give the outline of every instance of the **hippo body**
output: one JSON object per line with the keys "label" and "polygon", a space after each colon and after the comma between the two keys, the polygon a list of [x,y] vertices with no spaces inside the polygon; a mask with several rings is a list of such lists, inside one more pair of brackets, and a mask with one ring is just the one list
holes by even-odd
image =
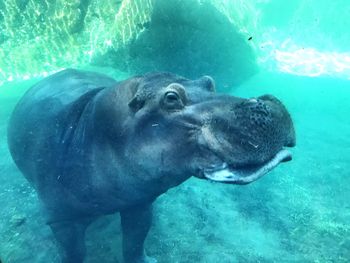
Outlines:
{"label": "hippo body", "polygon": [[151,73],[118,82],[103,74],[67,69],[46,78],[30,88],[17,105],[11,117],[8,128],[8,142],[11,154],[17,166],[36,190],[42,202],[48,222],[61,249],[62,262],[76,263],[83,262],[85,253],[84,234],[86,228],[97,216],[120,212],[123,236],[123,254],[125,263],[157,262],[144,254],[143,244],[151,224],[152,211],[151,204],[158,196],[192,176],[225,183],[246,184],[258,179],[280,163],[291,159],[290,153],[283,148],[295,145],[295,135],[291,118],[282,103],[272,96],[266,95],[258,98],[246,99],[216,94],[213,80],[206,76],[193,81],[170,73]]}

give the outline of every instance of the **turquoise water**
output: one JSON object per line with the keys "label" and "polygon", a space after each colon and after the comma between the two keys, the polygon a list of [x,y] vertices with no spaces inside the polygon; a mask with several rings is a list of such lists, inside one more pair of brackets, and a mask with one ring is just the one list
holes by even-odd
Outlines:
{"label": "turquoise water", "polygon": [[[235,21],[238,26],[250,17],[250,22],[246,22],[247,28],[253,31],[252,21],[256,19],[248,10],[259,11],[262,25],[255,31],[265,34],[250,34],[257,43],[250,44],[257,62],[247,62],[246,68],[251,67],[255,70],[245,70],[246,78],[232,81],[224,74],[218,74],[219,91],[239,96],[248,97],[269,93],[281,99],[290,111],[294,121],[297,137],[297,146],[292,149],[293,161],[282,165],[255,183],[245,186],[222,185],[192,178],[158,198],[155,204],[154,222],[146,241],[146,251],[161,262],[221,262],[350,262],[350,174],[350,104],[349,57],[348,42],[350,35],[339,21],[344,18],[349,10],[347,1],[333,1],[328,7],[325,1],[292,1],[289,5],[281,6],[281,1],[270,1],[248,1],[244,18]],[[2,42],[0,56],[13,48],[16,62],[12,68],[6,60],[0,61],[2,76],[0,90],[0,257],[2,263],[33,262],[59,262],[58,252],[52,235],[44,219],[36,193],[18,171],[9,154],[6,141],[6,127],[12,109],[23,93],[34,83],[47,73],[70,64],[74,66],[104,72],[118,79],[123,79],[135,73],[133,67],[129,68],[107,65],[92,66],[77,50],[86,32],[82,31],[74,44],[62,42],[68,53],[66,57],[49,50],[31,66],[24,63],[22,68],[17,66],[21,58],[17,50],[18,46],[10,46],[11,34]],[[120,218],[118,214],[100,218],[87,230],[87,262],[121,262],[121,241]],[[87,30],[94,25],[108,35],[105,28],[87,20]],[[24,53],[22,59],[30,64],[34,57]],[[108,12],[100,7],[92,6],[87,15],[94,8],[99,12]],[[227,1],[217,1],[216,6],[220,4],[233,8]],[[141,59],[137,59],[147,70],[150,66]],[[50,62],[50,67],[41,63],[46,57]],[[96,45],[96,49],[103,53],[103,47]],[[313,37],[305,32],[315,33]],[[196,58],[203,58],[196,52]],[[330,25],[332,19],[338,20]],[[207,47],[214,48],[217,43]],[[6,4],[0,2],[0,8]],[[213,53],[221,51],[217,48]]]}

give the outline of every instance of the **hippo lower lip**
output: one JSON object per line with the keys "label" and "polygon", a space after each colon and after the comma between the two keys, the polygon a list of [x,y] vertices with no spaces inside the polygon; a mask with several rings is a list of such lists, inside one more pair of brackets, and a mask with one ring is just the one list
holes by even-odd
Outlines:
{"label": "hippo lower lip", "polygon": [[229,167],[225,162],[218,167],[207,169],[205,169],[203,173],[205,178],[209,179],[209,180],[223,183],[240,184],[247,184],[252,182],[258,179],[276,167],[280,163],[289,161],[293,158],[291,154],[287,149],[283,149],[277,153],[272,159],[262,165],[242,167],[235,168],[233,167]]}

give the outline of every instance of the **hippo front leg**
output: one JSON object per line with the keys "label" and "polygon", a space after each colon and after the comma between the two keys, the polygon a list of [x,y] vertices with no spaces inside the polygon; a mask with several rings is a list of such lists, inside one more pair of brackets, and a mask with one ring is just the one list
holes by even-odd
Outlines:
{"label": "hippo front leg", "polygon": [[62,263],[83,263],[85,256],[86,251],[85,242],[85,231],[87,227],[91,222],[91,219],[79,219],[81,220],[76,220],[50,223],[49,225],[60,248],[61,260]]}
{"label": "hippo front leg", "polygon": [[152,204],[146,204],[148,205],[136,206],[131,208],[120,213],[121,217],[121,221],[123,238],[123,254],[125,263],[156,263],[157,261],[153,258],[146,256],[144,249],[144,242],[151,225],[152,221]]}

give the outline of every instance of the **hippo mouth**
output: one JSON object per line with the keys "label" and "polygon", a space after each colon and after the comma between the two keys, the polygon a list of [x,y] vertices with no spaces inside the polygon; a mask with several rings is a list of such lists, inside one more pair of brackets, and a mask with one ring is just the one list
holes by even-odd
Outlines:
{"label": "hippo mouth", "polygon": [[282,162],[286,162],[292,160],[292,156],[290,152],[286,149],[282,149],[273,157],[268,161],[264,163],[259,165],[249,166],[236,167],[232,167],[225,162],[218,166],[211,168],[207,168],[203,170],[204,177],[209,180],[217,182],[225,183],[238,184],[248,184],[258,179],[276,167]]}

